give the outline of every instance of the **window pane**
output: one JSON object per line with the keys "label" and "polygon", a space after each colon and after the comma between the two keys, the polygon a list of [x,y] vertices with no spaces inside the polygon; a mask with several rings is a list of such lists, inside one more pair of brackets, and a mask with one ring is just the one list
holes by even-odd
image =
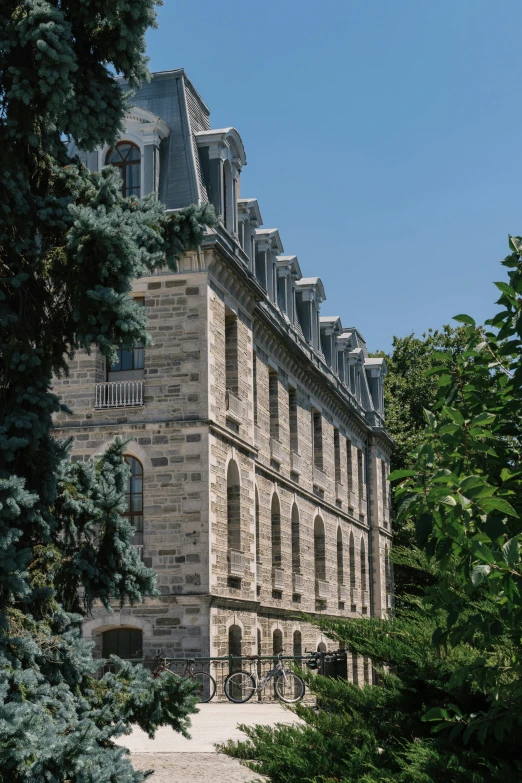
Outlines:
{"label": "window pane", "polygon": [[136,164],[129,164],[126,168],[126,179],[127,189],[132,189],[136,188],[140,186],[140,166]]}
{"label": "window pane", "polygon": [[143,492],[142,491],[142,476],[140,475],[133,475],[131,481],[131,490],[134,494]]}
{"label": "window pane", "polygon": [[122,349],[122,370],[128,370],[132,369],[133,359],[133,353],[126,349]]}
{"label": "window pane", "polygon": [[144,369],[144,348],[140,347],[136,347],[134,350],[134,369]]}
{"label": "window pane", "polygon": [[137,533],[138,532],[143,532],[143,516],[138,514],[139,515],[133,515],[131,519],[131,523],[134,527]]}
{"label": "window pane", "polygon": [[120,154],[121,158],[125,160],[126,159],[128,158],[128,155],[131,150],[134,149],[133,146],[127,143],[122,143],[124,144],[119,144],[117,145],[117,149]]}
{"label": "window pane", "polygon": [[134,146],[131,146],[129,153],[127,156],[127,160],[132,161],[140,160],[141,155],[139,149]]}
{"label": "window pane", "polygon": [[121,371],[121,349],[118,349],[117,354],[117,358],[116,363],[112,365],[111,370],[112,371]]}
{"label": "window pane", "polygon": [[134,513],[141,513],[143,509],[142,508],[142,496],[143,495],[139,494],[137,495],[133,495],[132,498],[132,506],[131,511]]}

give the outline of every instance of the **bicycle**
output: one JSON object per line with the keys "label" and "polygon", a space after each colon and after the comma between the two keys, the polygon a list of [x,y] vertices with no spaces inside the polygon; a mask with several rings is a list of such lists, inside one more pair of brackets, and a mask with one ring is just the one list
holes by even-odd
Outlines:
{"label": "bicycle", "polygon": [[158,664],[152,675],[156,678],[164,671],[179,679],[183,677],[187,677],[193,682],[198,683],[199,703],[209,703],[216,693],[216,681],[210,674],[202,670],[193,670],[196,663],[196,659],[186,659],[184,669],[181,675],[167,664],[167,658],[164,659],[164,663],[161,663],[161,655],[156,657]]}
{"label": "bicycle", "polygon": [[[303,698],[305,691],[305,683],[301,678],[289,669],[285,669],[281,660],[282,654],[278,654],[278,663],[261,679],[256,671],[254,677],[250,672],[240,671],[230,673],[227,677],[224,684],[224,692],[230,702],[237,703],[246,703],[251,699],[255,692],[261,692],[273,679],[275,692],[279,699],[286,703],[294,703],[299,701]],[[260,656],[247,656],[248,660],[257,661]]]}

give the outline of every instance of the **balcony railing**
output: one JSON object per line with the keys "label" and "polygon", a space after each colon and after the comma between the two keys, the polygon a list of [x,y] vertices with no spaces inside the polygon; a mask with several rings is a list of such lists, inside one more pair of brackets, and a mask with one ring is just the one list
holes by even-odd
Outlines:
{"label": "balcony railing", "polygon": [[293,593],[299,595],[303,595],[304,593],[305,580],[303,575],[298,573],[293,573]]}
{"label": "balcony railing", "polygon": [[270,440],[271,458],[277,462],[281,463],[283,459],[283,453],[281,443],[277,439],[272,437]]}
{"label": "balcony railing", "polygon": [[272,572],[273,588],[277,590],[282,590],[284,587],[284,570],[280,568],[273,567]]}
{"label": "balcony railing", "polygon": [[359,601],[359,590],[356,588],[351,588],[351,604],[354,605],[358,605]]}
{"label": "balcony railing", "polygon": [[228,549],[228,567],[230,576],[243,577],[244,573],[244,553],[241,551],[233,549]]}
{"label": "balcony railing", "polygon": [[362,596],[362,606],[364,607],[368,607],[369,605],[369,591],[363,591]]}
{"label": "balcony railing", "polygon": [[326,488],[326,473],[314,465],[313,470],[313,482],[317,485],[322,488]]}
{"label": "balcony railing", "polygon": [[242,404],[240,400],[234,393],[227,389],[226,396],[226,415],[237,423],[241,423],[243,419],[243,413]]}
{"label": "balcony railing", "polygon": [[95,389],[95,408],[109,408],[139,406],[143,404],[143,391],[144,381],[125,381],[111,382],[96,384]]}
{"label": "balcony railing", "polygon": [[302,464],[301,457],[296,451],[290,451],[291,463],[291,469],[294,473],[301,474],[302,472]]}
{"label": "balcony railing", "polygon": [[328,582],[320,580],[316,580],[316,597],[320,599],[326,599],[330,597],[330,586]]}
{"label": "balcony railing", "polygon": [[341,583],[338,587],[338,600],[341,602],[346,602],[348,598],[348,590],[346,586],[342,584]]}

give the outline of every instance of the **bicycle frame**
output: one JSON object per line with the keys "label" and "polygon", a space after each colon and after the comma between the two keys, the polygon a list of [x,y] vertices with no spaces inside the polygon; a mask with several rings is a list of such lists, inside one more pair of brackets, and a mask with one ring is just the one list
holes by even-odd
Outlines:
{"label": "bicycle frame", "polygon": [[281,661],[277,661],[279,662],[261,679],[260,679],[256,670],[252,676],[254,677],[255,687],[257,691],[261,691],[263,689],[274,679],[278,672],[284,676],[285,671]]}

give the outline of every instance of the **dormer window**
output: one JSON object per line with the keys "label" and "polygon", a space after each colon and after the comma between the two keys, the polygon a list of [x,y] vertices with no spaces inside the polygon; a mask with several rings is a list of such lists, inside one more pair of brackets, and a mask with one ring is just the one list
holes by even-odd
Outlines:
{"label": "dormer window", "polygon": [[139,149],[135,144],[128,142],[119,142],[116,147],[107,154],[106,164],[112,165],[118,168],[122,182],[122,192],[124,197],[135,196],[140,199],[141,193],[141,154]]}

